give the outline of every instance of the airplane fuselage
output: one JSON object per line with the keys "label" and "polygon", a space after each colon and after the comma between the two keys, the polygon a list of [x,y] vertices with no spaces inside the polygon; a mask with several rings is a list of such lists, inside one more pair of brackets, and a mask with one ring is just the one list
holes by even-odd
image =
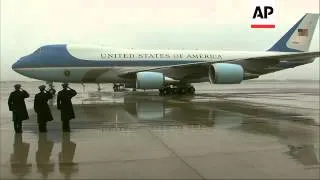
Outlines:
{"label": "airplane fuselage", "polygon": [[237,84],[245,80],[257,78],[261,75],[299,66],[305,64],[313,62],[315,58],[320,56],[319,51],[309,51],[310,45],[319,16],[319,14],[307,13],[294,24],[272,47],[265,51],[259,52],[233,51],[189,50],[151,50],[119,49],[109,48],[101,46],[89,45],[67,45],[63,44],[42,46],[31,54],[23,57],[13,64],[12,69],[21,74],[28,77],[49,82],[60,82],[83,83],[114,83],[113,91],[118,91],[121,84],[128,88],[139,89],[159,89],[159,95],[180,94],[194,94],[195,90],[191,83],[209,82],[212,84]]}
{"label": "airplane fuselage", "polygon": [[[210,62],[214,63],[253,57],[262,57],[268,55],[272,55],[287,54],[284,52],[256,52],[232,51],[176,50],[147,50],[119,49],[105,48],[100,46],[82,45],[48,45],[40,48],[30,55],[23,57],[14,64],[12,68],[17,72],[28,77],[45,81],[54,82],[90,83],[125,83],[130,80],[120,77],[119,75],[133,70],[140,71],[151,68],[175,66],[203,62]],[[199,79],[200,82],[204,81]]]}

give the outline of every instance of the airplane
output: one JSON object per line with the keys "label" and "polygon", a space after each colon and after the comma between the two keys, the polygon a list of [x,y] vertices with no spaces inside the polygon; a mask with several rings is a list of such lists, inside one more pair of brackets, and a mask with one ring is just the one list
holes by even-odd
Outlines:
{"label": "airplane", "polygon": [[270,48],[266,51],[260,52],[232,51],[185,50],[152,50],[118,49],[93,45],[71,44],[60,44],[46,45],[39,48],[31,54],[21,58],[12,65],[12,69],[18,73],[28,77],[48,82],[52,85],[53,82],[85,83],[114,83],[114,91],[119,91],[122,84],[125,88],[142,89],[158,89],[161,96],[172,94],[195,94],[195,89],[193,83],[209,82],[212,84],[236,84],[240,83],[244,80],[254,79],[262,75],[310,63],[314,61],[320,55],[320,51],[308,52],[309,48],[320,14],[306,13],[286,34]]}

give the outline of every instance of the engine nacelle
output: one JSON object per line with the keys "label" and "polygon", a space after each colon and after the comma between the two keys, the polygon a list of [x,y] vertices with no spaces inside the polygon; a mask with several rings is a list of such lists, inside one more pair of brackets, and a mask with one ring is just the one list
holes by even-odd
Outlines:
{"label": "engine nacelle", "polygon": [[237,84],[244,80],[244,71],[242,67],[242,66],[236,64],[220,63],[215,63],[217,64],[212,64],[209,69],[209,77],[210,83],[215,84]]}
{"label": "engine nacelle", "polygon": [[136,75],[136,88],[139,89],[159,89],[164,85],[165,81],[165,77],[162,73],[154,72],[138,72]]}

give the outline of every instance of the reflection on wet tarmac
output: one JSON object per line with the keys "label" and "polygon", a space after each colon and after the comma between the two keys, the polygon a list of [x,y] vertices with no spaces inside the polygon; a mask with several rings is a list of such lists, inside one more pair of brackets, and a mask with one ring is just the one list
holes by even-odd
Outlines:
{"label": "reflection on wet tarmac", "polygon": [[[124,98],[123,109],[132,115],[136,117],[138,121],[151,120],[160,120],[158,121],[152,121],[152,125],[173,125],[167,122],[169,121],[186,125],[198,125],[211,127],[215,125],[224,124],[248,124],[266,118],[273,120],[291,120],[303,123],[312,124],[314,119],[305,116],[296,112],[287,112],[277,109],[273,109],[263,106],[256,106],[245,103],[237,102],[223,101],[215,100],[217,101],[192,102],[193,98],[175,99],[151,99],[132,96],[125,96]],[[256,118],[249,118],[254,117]]]}
{"label": "reflection on wet tarmac", "polygon": [[286,153],[288,154],[293,158],[300,162],[302,164],[307,166],[308,165],[316,165],[320,164],[320,156],[319,149],[317,149],[312,145],[306,145],[300,146],[288,145],[289,151]]}
{"label": "reflection on wet tarmac", "polygon": [[78,164],[74,162],[73,163],[73,159],[75,154],[76,146],[76,144],[70,140],[70,133],[64,133],[62,136],[61,148],[61,152],[59,154],[59,172],[64,175],[65,179],[70,179],[72,175],[73,174],[79,171]]}
{"label": "reflection on wet tarmac", "polygon": [[[152,128],[180,128],[184,127],[193,128],[209,128],[220,127],[227,128],[234,131],[240,131],[252,134],[271,136],[277,137],[283,143],[290,147],[294,147],[295,139],[298,134],[303,139],[308,139],[313,133],[287,129],[286,125],[282,125],[283,122],[295,122],[299,127],[299,123],[304,124],[313,124],[314,119],[298,112],[285,111],[280,108],[271,108],[268,106],[259,106],[237,101],[214,100],[196,101],[197,99],[193,97],[181,97],[165,98],[161,97],[126,94],[122,96],[110,97],[110,93],[100,93],[94,92],[88,94],[85,104],[79,104],[75,105],[77,115],[76,119],[72,121],[72,128],[81,131],[84,127],[87,129],[100,129],[104,131],[119,131],[132,130],[145,127]],[[69,164],[73,165],[72,161],[75,151],[75,144],[70,139],[70,135],[64,134],[62,140],[62,151],[59,156],[59,159],[61,172],[69,176],[73,171],[77,171],[76,165],[74,168],[67,168]],[[309,151],[302,151],[301,148],[295,151],[301,151],[299,157],[309,156],[310,152],[316,154],[305,159],[310,160],[309,164],[316,164],[313,162],[319,162],[319,157],[318,148],[308,145],[302,144],[301,147],[309,147]],[[30,130],[37,133],[33,126],[26,126],[32,128]],[[287,153],[295,158],[295,153]],[[288,148],[288,152],[292,152],[292,148]],[[306,161],[301,163],[307,165]],[[58,125],[61,122],[54,122]],[[312,161],[310,157],[313,157]]]}
{"label": "reflection on wet tarmac", "polygon": [[[297,148],[295,148],[291,139],[294,139],[295,135],[301,133],[283,128],[279,121],[289,121],[300,122],[304,124],[313,124],[314,119],[305,116],[296,112],[286,112],[279,109],[273,109],[263,106],[256,106],[245,103],[237,102],[220,101],[208,102],[192,102],[190,98],[180,99],[161,99],[163,98],[149,99],[145,97],[130,96],[124,96],[123,109],[131,115],[135,117],[135,121],[143,124],[143,126],[153,127],[174,126],[202,127],[208,127],[221,126],[230,127],[230,129],[239,130],[249,133],[255,133],[278,137],[283,143],[287,144],[289,150],[288,154],[304,165],[316,165],[320,163],[319,155],[320,157],[319,149],[312,145],[303,145]],[[303,137],[307,138],[311,134],[306,134],[301,134],[303,139]],[[108,107],[105,111],[109,112]]]}
{"label": "reflection on wet tarmac", "polygon": [[[123,92],[119,93],[105,92],[89,92],[80,94],[82,99],[77,99],[74,106],[76,117],[71,123],[72,133],[61,133],[61,127],[60,114],[53,101],[52,112],[55,119],[48,124],[48,133],[38,133],[35,115],[30,112],[30,120],[24,122],[24,142],[21,135],[17,135],[11,140],[11,123],[2,127],[3,133],[13,145],[13,150],[6,148],[2,156],[3,160],[1,169],[5,169],[8,162],[7,171],[5,177],[52,179],[92,179],[114,178],[139,177],[153,179],[177,177],[182,179],[188,177],[198,177],[206,179],[230,177],[230,179],[237,177],[249,178],[266,177],[286,178],[299,177],[317,177],[314,172],[319,169],[320,161],[318,127],[314,124],[318,117],[310,114],[316,114],[317,110],[309,108],[292,108],[284,106],[271,106],[263,103],[257,104],[244,101],[228,99],[228,94],[219,96],[202,94],[191,97],[186,96],[176,97],[158,97],[156,92],[145,93],[137,92]],[[243,91],[241,96],[247,93]]]}
{"label": "reflection on wet tarmac", "polygon": [[26,175],[31,171],[32,164],[30,163],[28,163],[28,157],[30,146],[30,144],[28,143],[23,142],[22,135],[23,134],[15,134],[14,139],[13,148],[13,152],[10,157],[11,169],[12,174],[17,175],[15,176],[19,179],[22,178]]}
{"label": "reflection on wet tarmac", "polygon": [[49,139],[48,140],[47,133],[39,133],[38,142],[38,147],[35,158],[36,156],[37,172],[38,172],[42,175],[42,179],[47,179],[49,174],[50,173],[54,171],[54,164],[50,159],[52,151],[54,144],[54,142]]}

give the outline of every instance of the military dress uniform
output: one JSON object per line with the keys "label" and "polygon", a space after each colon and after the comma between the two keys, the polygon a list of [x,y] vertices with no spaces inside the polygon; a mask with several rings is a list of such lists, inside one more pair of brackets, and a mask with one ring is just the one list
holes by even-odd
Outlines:
{"label": "military dress uniform", "polygon": [[29,95],[27,91],[23,90],[20,89],[21,85],[17,84],[18,85],[15,85],[16,90],[10,93],[10,95],[8,101],[9,110],[12,111],[12,118],[14,125],[14,129],[16,133],[22,133],[22,121],[29,119],[28,113],[26,107],[26,105],[24,99],[29,97]]}
{"label": "military dress uniform", "polygon": [[77,92],[71,88],[67,89],[68,84],[64,83],[63,86],[64,89],[58,92],[57,99],[57,108],[60,110],[61,114],[62,128],[64,132],[70,132],[70,120],[75,118],[75,116],[71,99],[77,94]]}
{"label": "military dress uniform", "polygon": [[45,88],[45,86],[40,86],[39,88],[41,92],[40,92],[37,94],[36,94],[34,102],[34,109],[37,114],[37,120],[39,128],[39,132],[47,132],[47,122],[53,120],[53,115],[52,117],[51,111],[47,102],[49,102],[47,101],[53,97],[53,95],[49,92],[44,90]]}

